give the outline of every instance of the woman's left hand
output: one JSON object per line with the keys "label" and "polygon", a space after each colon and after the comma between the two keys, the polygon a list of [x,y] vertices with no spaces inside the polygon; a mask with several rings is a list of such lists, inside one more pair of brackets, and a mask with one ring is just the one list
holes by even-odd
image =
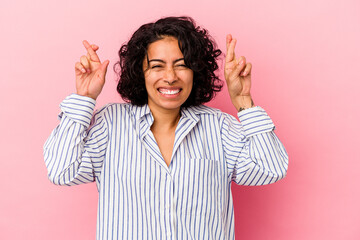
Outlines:
{"label": "woman's left hand", "polygon": [[252,67],[251,63],[247,63],[244,55],[237,59],[235,53],[236,39],[232,38],[231,34],[228,34],[226,38],[226,47],[227,49],[225,61],[225,67],[224,71],[225,77],[227,84],[228,90],[233,104],[238,111],[244,109],[248,108],[253,107],[253,103],[250,92],[251,86],[251,71]]}

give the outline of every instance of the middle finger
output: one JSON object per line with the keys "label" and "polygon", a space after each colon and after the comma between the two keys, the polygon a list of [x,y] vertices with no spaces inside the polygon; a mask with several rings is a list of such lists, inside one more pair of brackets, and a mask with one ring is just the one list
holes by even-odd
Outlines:
{"label": "middle finger", "polygon": [[232,39],[230,43],[229,44],[226,55],[226,62],[229,62],[235,59],[235,52],[234,54],[235,50],[236,42],[237,40],[236,39]]}

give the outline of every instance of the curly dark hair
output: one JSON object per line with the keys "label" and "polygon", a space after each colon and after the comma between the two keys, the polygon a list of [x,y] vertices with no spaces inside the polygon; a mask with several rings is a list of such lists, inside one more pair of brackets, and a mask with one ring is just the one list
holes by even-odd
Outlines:
{"label": "curly dark hair", "polygon": [[184,62],[193,72],[193,87],[189,97],[181,107],[196,106],[208,102],[221,90],[223,83],[215,73],[218,68],[216,60],[221,54],[221,50],[219,50],[206,29],[196,26],[194,20],[189,17],[166,17],[155,22],[142,25],[132,36],[128,43],[123,44],[118,53],[120,60],[114,65],[114,69],[118,76],[118,80],[117,91],[126,102],[130,102],[135,105],[142,105],[146,104],[148,100],[143,69],[143,61],[147,53],[147,49],[150,44],[165,37],[170,36],[175,37],[178,41],[180,49],[184,57]]}

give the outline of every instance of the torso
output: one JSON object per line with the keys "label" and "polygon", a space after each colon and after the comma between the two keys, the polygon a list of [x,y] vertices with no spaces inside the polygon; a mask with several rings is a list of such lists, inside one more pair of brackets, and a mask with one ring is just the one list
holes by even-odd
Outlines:
{"label": "torso", "polygon": [[174,144],[175,136],[175,130],[167,133],[166,132],[162,133],[158,133],[152,130],[154,136],[159,148],[163,158],[168,167],[169,166],[171,162],[172,153]]}

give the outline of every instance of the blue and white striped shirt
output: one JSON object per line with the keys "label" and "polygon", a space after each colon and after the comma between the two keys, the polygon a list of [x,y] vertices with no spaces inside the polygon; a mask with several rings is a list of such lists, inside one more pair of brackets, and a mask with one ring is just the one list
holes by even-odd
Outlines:
{"label": "blue and white striped shirt", "polygon": [[49,178],[53,183],[61,185],[73,185],[96,181],[99,194],[97,229],[97,239],[234,239],[234,219],[231,189],[231,182],[244,185],[261,185],[273,183],[283,178],[287,174],[288,156],[282,144],[273,132],[274,128],[273,122],[262,108],[256,107],[241,111],[238,115],[240,122],[230,115],[209,107],[203,106],[192,107],[181,110],[181,116],[175,134],[175,139],[171,161],[169,168],[165,163],[150,128],[154,119],[148,106],[136,106],[129,104],[108,104],[93,115],[95,100],[74,94],[67,97],[61,104],[60,123],[46,142],[44,148],[44,155]]}

